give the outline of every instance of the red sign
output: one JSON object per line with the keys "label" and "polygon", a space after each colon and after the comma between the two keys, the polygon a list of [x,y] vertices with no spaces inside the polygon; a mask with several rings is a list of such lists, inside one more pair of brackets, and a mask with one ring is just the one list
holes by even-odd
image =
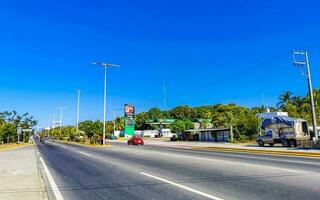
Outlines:
{"label": "red sign", "polygon": [[126,104],[125,107],[125,111],[126,115],[130,115],[130,114],[134,113],[134,106]]}

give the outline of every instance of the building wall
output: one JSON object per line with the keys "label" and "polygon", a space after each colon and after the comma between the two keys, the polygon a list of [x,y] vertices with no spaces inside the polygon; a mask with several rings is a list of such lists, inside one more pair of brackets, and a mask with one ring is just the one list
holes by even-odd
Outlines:
{"label": "building wall", "polygon": [[207,132],[203,132],[199,133],[199,141],[217,142],[227,142],[229,141],[230,133],[229,131],[217,131],[211,132],[213,131],[209,131]]}

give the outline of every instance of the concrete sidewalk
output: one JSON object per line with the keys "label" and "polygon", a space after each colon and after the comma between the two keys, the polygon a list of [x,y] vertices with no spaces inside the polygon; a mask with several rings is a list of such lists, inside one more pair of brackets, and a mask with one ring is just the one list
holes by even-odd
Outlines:
{"label": "concrete sidewalk", "polygon": [[34,146],[25,147],[3,151],[0,151],[0,199],[7,200],[17,200],[21,199],[26,200],[35,200],[46,199],[45,191],[42,185],[41,177],[38,170]]}

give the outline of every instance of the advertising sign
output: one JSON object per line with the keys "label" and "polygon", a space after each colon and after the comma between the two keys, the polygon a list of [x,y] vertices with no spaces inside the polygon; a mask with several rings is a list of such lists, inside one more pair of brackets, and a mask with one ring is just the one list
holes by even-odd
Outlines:
{"label": "advertising sign", "polygon": [[134,120],[134,116],[135,112],[134,107],[133,105],[125,104],[124,109],[124,114],[125,132],[126,135],[134,135],[134,127],[135,125]]}

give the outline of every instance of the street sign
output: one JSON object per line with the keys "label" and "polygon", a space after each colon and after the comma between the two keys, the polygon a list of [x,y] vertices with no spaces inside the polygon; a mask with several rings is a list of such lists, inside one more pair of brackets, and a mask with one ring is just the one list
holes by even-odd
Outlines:
{"label": "street sign", "polygon": [[23,127],[17,127],[17,133],[18,135],[21,134],[23,129],[21,128]]}
{"label": "street sign", "polygon": [[32,132],[33,129],[22,129],[23,132]]}
{"label": "street sign", "polygon": [[125,104],[124,109],[124,114],[125,132],[126,135],[134,135],[134,131],[135,125],[134,118],[135,110],[133,105]]}
{"label": "street sign", "polygon": [[177,120],[168,118],[164,119],[159,119],[159,118],[157,119],[150,119],[146,120],[146,123],[149,124],[161,124],[159,123],[164,124],[170,124],[175,122]]}

